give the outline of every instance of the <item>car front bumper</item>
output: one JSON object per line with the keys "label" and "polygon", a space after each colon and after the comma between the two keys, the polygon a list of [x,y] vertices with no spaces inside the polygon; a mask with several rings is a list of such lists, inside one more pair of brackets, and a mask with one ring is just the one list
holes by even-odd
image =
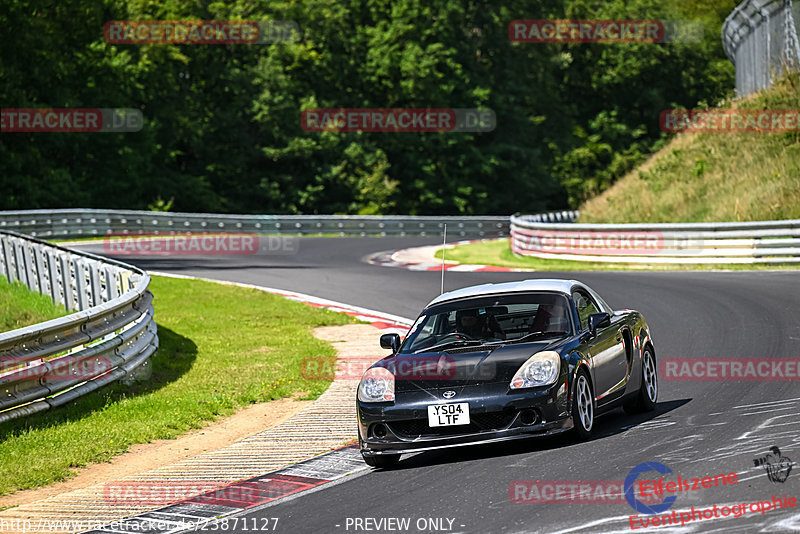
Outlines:
{"label": "car front bumper", "polygon": [[[498,384],[487,384],[450,388],[457,392],[456,397],[446,400],[441,396],[445,388],[399,392],[395,403],[365,403],[357,401],[359,421],[359,440],[362,454],[368,456],[373,455],[407,453],[450,447],[488,443],[555,434],[572,428],[565,385],[561,383],[553,386],[510,392],[506,383]],[[428,405],[469,402],[471,424],[465,425],[432,428],[428,426],[427,409]],[[535,414],[535,420],[531,422],[531,414]]]}

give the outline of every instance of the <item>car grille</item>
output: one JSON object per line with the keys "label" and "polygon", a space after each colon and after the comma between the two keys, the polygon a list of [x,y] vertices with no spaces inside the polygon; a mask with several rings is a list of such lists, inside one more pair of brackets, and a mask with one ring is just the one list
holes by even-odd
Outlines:
{"label": "car grille", "polygon": [[470,424],[466,425],[435,427],[429,427],[427,419],[420,419],[390,422],[386,425],[397,435],[404,438],[416,438],[426,436],[439,436],[458,435],[500,430],[509,426],[517,413],[509,410],[508,412],[495,412],[470,415]]}

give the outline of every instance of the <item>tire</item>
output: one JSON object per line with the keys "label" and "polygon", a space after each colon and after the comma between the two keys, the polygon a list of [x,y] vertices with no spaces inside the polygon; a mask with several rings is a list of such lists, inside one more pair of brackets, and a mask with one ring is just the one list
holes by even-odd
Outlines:
{"label": "tire", "polygon": [[386,469],[390,469],[397,465],[400,458],[400,454],[388,454],[384,455],[361,455],[366,464],[372,467]]}
{"label": "tire", "polygon": [[591,384],[587,373],[584,369],[580,369],[576,376],[574,397],[572,405],[572,417],[575,434],[582,440],[588,439],[591,435],[594,427],[595,402]]}
{"label": "tire", "polygon": [[623,407],[626,412],[630,414],[653,411],[655,409],[658,395],[658,384],[657,367],[651,346],[646,346],[642,355],[642,373],[640,389],[634,399],[624,404]]}

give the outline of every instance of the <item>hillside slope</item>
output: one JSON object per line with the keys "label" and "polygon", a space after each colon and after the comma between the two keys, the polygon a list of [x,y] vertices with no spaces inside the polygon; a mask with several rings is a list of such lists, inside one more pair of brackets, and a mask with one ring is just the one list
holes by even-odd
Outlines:
{"label": "hillside slope", "polygon": [[[680,133],[644,164],[624,177],[608,190],[581,206],[580,222],[695,222],[767,220],[800,218],[800,134],[796,133]],[[800,74],[792,74],[771,88],[748,99],[736,102],[732,107],[740,109],[800,110]]]}

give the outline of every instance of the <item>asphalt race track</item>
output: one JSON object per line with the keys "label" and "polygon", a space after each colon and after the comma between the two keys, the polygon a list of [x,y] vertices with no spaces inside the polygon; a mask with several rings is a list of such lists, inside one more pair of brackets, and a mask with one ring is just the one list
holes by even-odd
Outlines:
{"label": "asphalt race track", "polygon": [[[648,460],[663,463],[683,479],[738,472],[738,484],[678,494],[673,510],[748,503],[783,496],[800,498],[800,382],[686,382],[661,380],[657,412],[632,417],[619,410],[597,421],[594,439],[578,443],[568,436],[428,452],[403,458],[395,471],[365,471],[342,483],[283,502],[248,512],[248,517],[279,517],[276,532],[632,532],[628,517],[636,513],[627,502],[534,504],[511,502],[508,488],[517,480],[558,481],[623,481],[632,468]],[[593,287],[615,308],[632,308],[643,312],[650,325],[658,358],[763,357],[800,357],[800,272],[589,272],[545,273],[541,277],[578,278]],[[439,238],[304,238],[297,254],[284,256],[142,257],[125,256],[120,259],[146,269],[248,283],[295,291],[412,318],[439,292],[440,274],[374,266],[362,260],[375,252],[436,243]],[[642,528],[638,531],[681,532],[800,532],[800,505],[791,509],[748,513],[741,517],[687,524],[683,527]],[[444,289],[450,290],[474,284],[535,278],[535,273],[448,272]],[[794,469],[784,483],[770,481],[764,468],[754,466],[754,460],[768,453],[773,445],[794,462]],[[408,530],[389,530],[396,523],[356,523],[356,518],[409,518]],[[103,255],[97,244],[80,247]],[[431,528],[428,518],[442,522],[441,528]]]}

